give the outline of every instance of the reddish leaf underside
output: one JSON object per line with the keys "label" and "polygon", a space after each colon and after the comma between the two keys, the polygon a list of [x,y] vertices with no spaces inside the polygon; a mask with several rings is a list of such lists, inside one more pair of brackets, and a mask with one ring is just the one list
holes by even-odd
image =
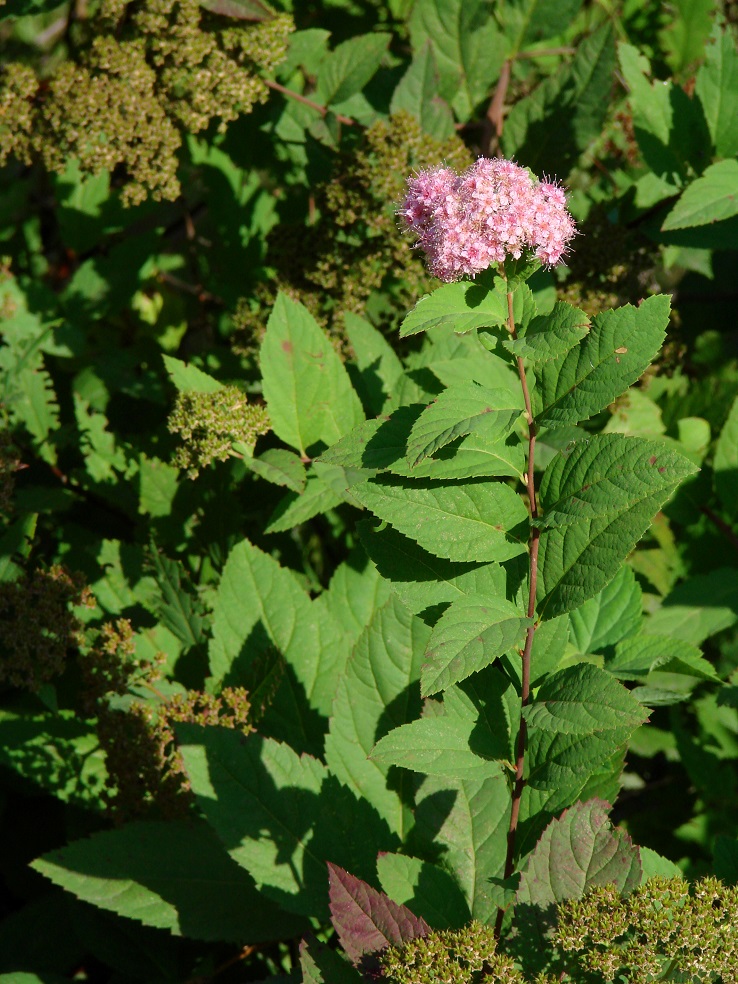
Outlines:
{"label": "reddish leaf underside", "polygon": [[393,902],[388,896],[328,861],[330,908],[332,922],[347,956],[356,964],[364,957],[382,950],[389,945],[398,946],[416,937],[426,935],[431,929],[422,918],[415,916],[406,906]]}

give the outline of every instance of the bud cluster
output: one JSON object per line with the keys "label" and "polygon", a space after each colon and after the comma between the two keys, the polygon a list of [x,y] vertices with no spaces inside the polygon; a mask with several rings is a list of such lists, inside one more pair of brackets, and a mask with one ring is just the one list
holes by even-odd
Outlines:
{"label": "bud cluster", "polygon": [[408,229],[418,237],[418,246],[425,252],[430,271],[441,280],[449,282],[472,276],[511,257],[517,259],[528,249],[545,265],[553,266],[563,258],[576,231],[574,222],[567,210],[565,193],[556,183],[537,180],[528,170],[501,158],[481,158],[460,175],[449,167],[437,166],[421,171],[408,180],[407,191],[398,213]]}

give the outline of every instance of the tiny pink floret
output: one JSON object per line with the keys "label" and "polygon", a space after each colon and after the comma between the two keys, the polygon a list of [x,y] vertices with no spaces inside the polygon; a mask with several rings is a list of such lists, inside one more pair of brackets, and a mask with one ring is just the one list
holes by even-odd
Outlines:
{"label": "tiny pink floret", "polygon": [[576,233],[575,224],[567,209],[565,192],[557,183],[549,181],[540,182],[524,168],[501,158],[481,158],[460,175],[450,168],[438,166],[421,171],[408,180],[406,195],[397,212],[408,229],[418,237],[417,245],[425,252],[430,271],[441,280],[449,282],[472,276],[510,257],[520,258],[526,248],[547,266],[554,266],[567,254],[569,243]]}

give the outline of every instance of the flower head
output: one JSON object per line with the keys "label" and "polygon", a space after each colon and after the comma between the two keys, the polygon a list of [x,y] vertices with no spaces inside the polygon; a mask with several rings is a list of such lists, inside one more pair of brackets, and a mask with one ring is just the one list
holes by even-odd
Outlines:
{"label": "flower head", "polygon": [[448,167],[438,166],[421,171],[408,180],[406,196],[397,211],[407,228],[417,236],[417,245],[425,252],[430,271],[441,280],[452,282],[466,275],[473,276],[492,265],[503,262],[507,257],[520,258],[527,248],[545,265],[553,266],[562,259],[576,230],[573,220],[567,210],[565,192],[556,182],[539,181],[526,169],[501,158],[480,158],[460,175]]}

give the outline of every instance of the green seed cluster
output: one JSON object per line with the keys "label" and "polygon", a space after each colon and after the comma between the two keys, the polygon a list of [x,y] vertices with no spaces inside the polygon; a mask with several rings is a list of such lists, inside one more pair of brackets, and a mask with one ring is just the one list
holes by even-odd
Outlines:
{"label": "green seed cluster", "polygon": [[[400,947],[390,947],[381,955],[381,964],[384,977],[395,984],[478,984],[513,984],[524,980],[510,957],[498,952],[492,927],[474,921],[460,930],[434,931],[423,937],[417,937]],[[541,977],[536,984],[549,984],[548,979]]]}
{"label": "green seed cluster", "polygon": [[396,298],[395,311],[411,304],[411,298],[428,291],[432,283],[419,257],[414,254],[396,220],[395,207],[403,194],[406,175],[415,169],[437,165],[440,160],[462,170],[473,161],[461,139],[437,140],[422,131],[417,119],[402,111],[386,121],[378,121],[367,130],[357,148],[339,155],[330,181],[314,189],[319,220],[311,226],[280,224],[269,235],[266,263],[277,272],[270,284],[264,284],[256,291],[260,305],[255,311],[242,304],[236,313],[234,347],[243,354],[253,354],[260,341],[278,289],[304,304],[337,338],[339,348],[345,347],[339,315],[346,311],[362,313],[372,291],[386,290]]}
{"label": "green seed cluster", "polygon": [[269,91],[258,72],[270,72],[284,58],[293,21],[284,14],[254,25],[222,26],[227,22],[204,11],[196,0],[149,0],[130,3],[123,0],[104,0],[92,27],[99,32],[81,49],[77,60],[65,61],[50,79],[41,83],[29,66],[10,62],[0,76],[0,166],[12,153],[25,164],[40,158],[51,171],[63,172],[70,157],[77,158],[82,169],[91,173],[123,167],[127,179],[121,197],[126,204],[136,204],[148,197],[174,199],[181,192],[176,173],[182,131],[198,132],[217,119],[220,128],[266,99]]}
{"label": "green seed cluster", "polygon": [[72,608],[77,605],[94,605],[88,590],[80,576],[72,574],[60,565],[54,565],[47,569],[38,569],[25,573],[15,581],[0,583],[0,682],[35,692],[45,683],[62,673],[66,665],[68,650],[78,647],[82,638],[82,624]]}
{"label": "green seed cluster", "polygon": [[270,429],[268,413],[263,405],[248,402],[247,396],[237,386],[224,386],[212,393],[180,392],[168,421],[169,431],[180,436],[183,443],[176,451],[173,462],[178,468],[186,469],[190,478],[195,478],[200,470],[216,460],[224,461],[231,455],[234,443],[244,445],[249,453],[253,451],[257,437]]}
{"label": "green seed cluster", "polygon": [[620,897],[612,885],[595,889],[583,899],[568,901],[560,905],[556,942],[566,954],[576,954],[577,964],[597,982],[625,981],[629,984],[645,984],[658,980],[677,980],[690,984],[725,984],[738,980],[738,887],[729,887],[714,878],[704,878],[692,886],[678,878],[653,878],[625,898]]}
{"label": "green seed cluster", "polygon": [[161,678],[161,667],[167,658],[161,653],[152,661],[138,657],[136,653],[134,629],[128,619],[120,618],[104,623],[92,636],[80,654],[80,665],[83,681],[82,694],[86,712],[91,716],[97,715],[100,704],[110,694],[124,695],[131,686],[152,684]]}

